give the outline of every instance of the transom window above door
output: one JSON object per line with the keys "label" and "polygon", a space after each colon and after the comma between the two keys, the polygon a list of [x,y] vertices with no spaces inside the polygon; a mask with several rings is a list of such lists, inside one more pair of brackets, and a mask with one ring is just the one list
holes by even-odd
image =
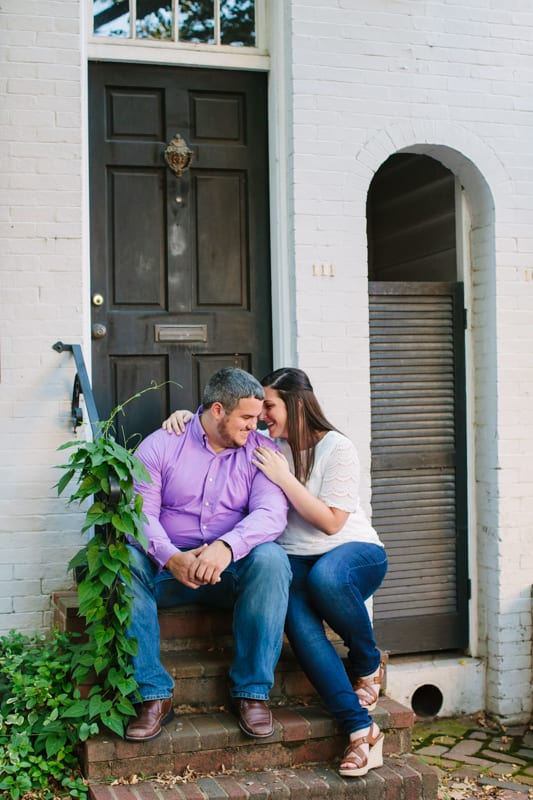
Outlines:
{"label": "transom window above door", "polygon": [[216,47],[257,48],[257,13],[260,0],[167,0],[93,0],[92,36],[115,41],[128,40],[176,43],[194,45],[210,45]]}

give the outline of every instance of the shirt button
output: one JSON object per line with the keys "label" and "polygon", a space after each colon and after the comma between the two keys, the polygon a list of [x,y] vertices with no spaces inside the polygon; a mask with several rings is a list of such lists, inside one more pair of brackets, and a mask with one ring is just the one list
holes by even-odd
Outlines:
{"label": "shirt button", "polygon": [[206,500],[205,505],[208,506],[209,504],[208,500],[207,502]]}

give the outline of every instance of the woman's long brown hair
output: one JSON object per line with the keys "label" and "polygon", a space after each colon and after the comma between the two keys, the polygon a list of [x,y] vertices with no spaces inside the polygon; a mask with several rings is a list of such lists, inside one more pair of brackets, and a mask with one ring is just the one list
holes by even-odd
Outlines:
{"label": "woman's long brown hair", "polygon": [[265,376],[260,382],[265,387],[275,389],[285,404],[287,411],[288,442],[293,456],[295,475],[300,482],[304,484],[308,481],[314,464],[314,452],[321,433],[336,430],[326,418],[314,393],[313,388],[306,373],[297,368],[281,368]]}

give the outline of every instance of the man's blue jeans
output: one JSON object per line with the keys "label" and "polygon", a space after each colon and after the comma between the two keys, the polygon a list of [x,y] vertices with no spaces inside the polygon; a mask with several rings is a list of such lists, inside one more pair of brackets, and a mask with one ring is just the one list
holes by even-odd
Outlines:
{"label": "man's blue jeans", "polygon": [[292,647],[303,669],[343,731],[348,734],[369,726],[371,719],[366,709],[362,708],[342,661],[325,634],[323,619],[342,638],[348,649],[349,662],[355,677],[367,676],[379,667],[380,653],[376,646],[371,622],[364,601],[374,593],[381,583],[387,571],[387,559],[384,549],[378,545],[354,542],[344,544],[320,556],[289,556],[293,577],[290,591],[286,631]]}
{"label": "man's blue jeans", "polygon": [[244,558],[230,564],[222,574],[220,583],[192,589],[183,585],[166,569],[160,572],[150,558],[134,546],[128,546],[132,555],[133,605],[132,623],[127,633],[138,640],[138,654],[133,660],[135,677],[143,701],[171,697],[173,688],[173,680],[160,662],[160,633],[156,608],[193,603],[220,608],[233,608],[234,653],[230,674],[232,696],[263,700],[267,699],[274,680],[274,672],[281,650],[291,574],[287,556],[278,544],[271,542],[258,545]]}

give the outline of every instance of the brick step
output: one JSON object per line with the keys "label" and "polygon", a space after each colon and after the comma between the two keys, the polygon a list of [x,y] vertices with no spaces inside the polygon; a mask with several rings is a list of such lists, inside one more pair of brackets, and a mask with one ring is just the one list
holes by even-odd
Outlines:
{"label": "brick step", "polygon": [[[195,605],[185,605],[158,610],[161,645],[162,649],[187,650],[206,650],[230,647],[232,640],[232,614],[230,610],[202,607]],[[84,620],[78,614],[78,598],[76,590],[55,592],[52,597],[52,604],[54,616],[54,623],[60,630],[79,633],[84,633]]]}
{"label": "brick step", "polygon": [[[166,651],[161,654],[161,660],[174,681],[173,698],[175,705],[188,706],[190,710],[207,711],[216,710],[229,702],[229,682],[228,673],[232,655],[225,651],[209,652],[205,653],[181,651]],[[297,702],[307,703],[317,700],[317,692],[299,666],[291,650],[286,645],[276,666],[274,677],[275,681],[270,693],[270,701],[277,705],[286,705]],[[97,679],[93,676],[80,686],[82,696],[86,697]]]}
{"label": "brick step", "polygon": [[[232,639],[232,611],[193,605],[186,605],[164,609],[160,609],[158,613],[162,649],[185,650],[211,650],[231,647]],[[84,620],[78,616],[78,599],[76,590],[55,592],[52,597],[54,623],[60,630],[79,633],[84,633]],[[344,645],[335,633],[326,626],[328,637],[341,653],[345,653]]]}
{"label": "brick step", "polygon": [[[231,612],[204,608],[193,605],[160,610],[159,617],[161,636],[161,660],[174,679],[174,701],[177,705],[186,703],[194,709],[207,709],[224,705],[228,700],[228,672],[232,657]],[[299,666],[286,638],[275,672],[275,683],[270,694],[271,701],[282,705],[298,701],[316,700],[316,692]],[[78,615],[77,592],[60,592],[54,596],[54,620],[61,630],[83,633],[83,620]],[[331,629],[328,636],[341,657],[345,657],[346,649]]]}
{"label": "brick step", "polygon": [[[85,742],[82,749],[81,762],[83,774],[89,779],[127,778],[132,775],[154,775],[162,773],[181,775],[189,771],[222,773],[226,770],[244,770],[268,768],[290,768],[316,762],[335,763],[346,745],[345,736],[340,735],[334,721],[326,710],[318,704],[281,707],[271,704],[275,725],[275,733],[266,740],[257,740],[244,735],[238,725],[237,718],[225,708],[216,712],[204,713],[181,713],[178,706],[176,717],[164,727],[160,737],[144,743],[128,742],[113,734],[97,736]],[[387,755],[402,755],[410,752],[413,712],[384,696],[372,716],[385,734],[384,751]]]}
{"label": "brick step", "polygon": [[[186,703],[197,709],[208,709],[227,704],[229,697],[229,681],[228,676],[231,659],[231,649],[206,652],[173,651],[166,650],[161,653],[162,662],[174,681],[174,701],[177,705]],[[316,700],[317,694],[296,660],[291,648],[285,644],[275,670],[275,681],[270,693],[270,700],[279,705]]]}
{"label": "brick step", "polygon": [[253,798],[257,800],[438,800],[438,780],[436,772],[414,756],[409,756],[388,757],[381,768],[370,771],[364,778],[343,778],[329,766],[316,765],[309,767],[283,768],[209,775],[187,778],[183,782],[143,781],[134,785],[121,785],[109,786],[90,784],[89,791],[90,800],[170,800],[249,800]]}
{"label": "brick step", "polygon": [[[261,797],[265,800],[293,799],[364,798],[368,800],[437,800],[435,772],[409,755],[414,713],[387,697],[381,697],[373,717],[385,734],[384,750],[387,757],[385,766],[360,779],[342,779],[331,766],[337,764],[346,744],[329,714],[317,701],[316,693],[299,667],[286,640],[278,666],[270,703],[276,722],[274,735],[265,741],[250,739],[241,732],[235,716],[228,711],[227,673],[231,658],[232,612],[187,606],[159,612],[162,659],[175,680],[174,699],[177,715],[156,740],[139,744],[130,743],[111,734],[94,737],[84,744],[81,754],[82,769],[90,782],[90,797],[94,800],[190,800]],[[79,615],[76,591],[56,593],[54,597],[55,622],[63,630],[83,632],[83,621]],[[342,657],[346,649],[330,630],[328,636]],[[157,776],[159,780],[151,779],[129,783],[131,776]],[[102,786],[99,781],[108,783],[113,778],[124,783]]]}

